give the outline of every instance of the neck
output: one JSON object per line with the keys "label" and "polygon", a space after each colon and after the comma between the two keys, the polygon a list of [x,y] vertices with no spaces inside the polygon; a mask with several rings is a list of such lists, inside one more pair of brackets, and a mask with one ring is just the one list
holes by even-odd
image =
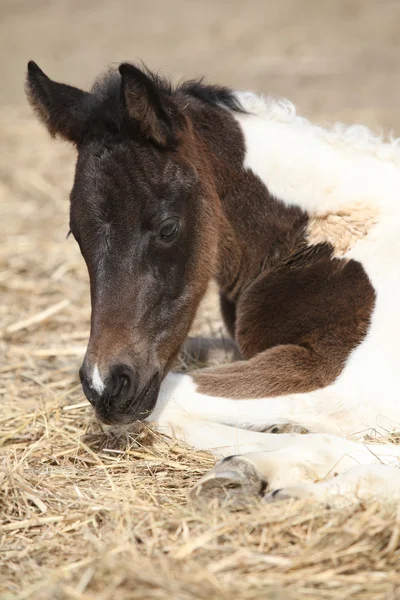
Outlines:
{"label": "neck", "polygon": [[[238,297],[262,271],[270,269],[288,255],[304,230],[306,216],[299,208],[288,206],[276,199],[269,193],[267,185],[249,169],[245,168],[246,149],[243,131],[234,114],[229,111],[203,105],[191,108],[197,112],[192,115],[192,121],[196,128],[197,133],[206,147],[209,158],[208,163],[218,202],[216,209],[218,213],[218,258],[215,276],[222,292],[232,301],[237,301]],[[246,119],[257,119],[256,116],[246,115]]]}

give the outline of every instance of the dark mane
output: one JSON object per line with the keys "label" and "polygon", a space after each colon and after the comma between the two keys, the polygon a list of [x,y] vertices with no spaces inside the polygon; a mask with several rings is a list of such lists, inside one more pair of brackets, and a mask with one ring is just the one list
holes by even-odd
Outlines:
{"label": "dark mane", "polygon": [[[211,85],[204,83],[202,79],[185,81],[174,86],[169,79],[157,73],[153,72],[142,64],[141,69],[148,75],[161,91],[168,96],[173,96],[179,92],[197,99],[211,106],[222,107],[233,111],[242,113],[246,112],[237,98],[233,90],[225,86]],[[121,78],[117,69],[111,68],[96,79],[92,87],[90,96],[87,98],[92,114],[101,115],[103,122],[113,129],[119,131],[123,121],[123,113],[121,99]]]}
{"label": "dark mane", "polygon": [[178,87],[178,89],[189,95],[201,100],[205,103],[214,106],[222,106],[236,112],[244,113],[246,112],[235,95],[232,89],[224,86],[210,85],[203,83],[203,79],[199,79],[185,82]]}

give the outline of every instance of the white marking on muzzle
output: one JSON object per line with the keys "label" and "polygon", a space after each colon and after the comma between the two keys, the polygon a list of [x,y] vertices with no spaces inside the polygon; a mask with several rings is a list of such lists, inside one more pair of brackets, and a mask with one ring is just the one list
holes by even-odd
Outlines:
{"label": "white marking on muzzle", "polygon": [[101,394],[104,390],[105,386],[101,378],[97,364],[96,364],[93,370],[91,387],[99,394]]}

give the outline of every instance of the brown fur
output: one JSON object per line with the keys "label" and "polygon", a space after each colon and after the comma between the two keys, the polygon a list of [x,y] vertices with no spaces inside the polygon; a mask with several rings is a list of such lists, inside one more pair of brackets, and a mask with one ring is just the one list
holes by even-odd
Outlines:
{"label": "brown fur", "polygon": [[230,365],[197,372],[193,376],[199,387],[199,391],[206,394],[236,398],[253,398],[284,395],[299,392],[305,392],[330,385],[340,373],[349,354],[360,342],[367,332],[369,319],[374,302],[374,292],[358,262],[324,258],[322,248],[308,262],[298,267],[286,267],[260,276],[248,289],[238,303],[235,335],[240,351],[247,360]]}
{"label": "brown fur", "polygon": [[[212,157],[213,173],[219,195],[223,197],[223,219],[220,224],[219,270],[216,276],[221,288],[221,310],[228,331],[236,341],[241,355],[248,360],[196,372],[193,376],[201,393],[234,398],[256,398],[311,391],[332,383],[340,373],[349,354],[365,337],[375,299],[374,291],[361,265],[353,261],[338,260],[334,255],[364,234],[375,218],[373,214],[363,224],[361,211],[355,210],[341,219],[335,238],[334,219],[325,219],[325,230],[315,219],[311,220],[296,207],[288,207],[265,193],[265,188],[251,172],[237,171],[234,159],[226,152],[222,158]],[[241,133],[231,125],[226,146],[238,150],[242,145]],[[208,147],[218,146],[219,131],[212,130]],[[246,221],[236,218],[246,214]],[[246,202],[252,205],[252,210],[247,209]]]}

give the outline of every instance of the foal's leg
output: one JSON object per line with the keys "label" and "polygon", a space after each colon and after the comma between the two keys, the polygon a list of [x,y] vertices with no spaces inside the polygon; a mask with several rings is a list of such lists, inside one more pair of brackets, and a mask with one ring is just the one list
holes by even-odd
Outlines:
{"label": "foal's leg", "polygon": [[227,457],[221,461],[199,481],[192,493],[206,498],[217,497],[234,497],[246,494],[264,496],[268,502],[290,497],[307,498],[319,501],[333,500],[344,502],[370,498],[374,496],[390,499],[400,496],[400,469],[393,466],[400,466],[400,447],[392,444],[363,444],[324,434],[281,436],[286,438],[277,450],[248,453],[244,455]]}
{"label": "foal's leg", "polygon": [[265,433],[238,428],[199,418],[181,411],[177,412],[172,411],[169,415],[165,414],[157,419],[154,413],[148,420],[156,424],[157,430],[174,438],[179,439],[199,450],[205,450],[210,452],[218,458],[255,452],[272,451],[292,443],[294,434],[286,434],[276,435],[272,433]]}
{"label": "foal's leg", "polygon": [[[213,396],[202,391],[200,379],[206,374],[196,372],[190,375],[169,374],[163,383],[157,405],[150,418],[161,431],[179,438],[199,449],[211,450],[217,456],[241,455],[229,458],[203,479],[195,491],[208,496],[219,495],[227,486],[231,495],[236,493],[256,495],[282,488],[274,497],[309,493],[312,498],[322,497],[324,492],[332,494],[334,490],[353,493],[359,483],[365,495],[373,492],[373,485],[365,485],[366,478],[370,481],[368,468],[343,476],[356,465],[395,464],[400,456],[400,446],[388,444],[363,444],[346,440],[345,436],[356,435],[365,430],[363,404],[370,407],[370,398],[366,396],[362,399],[356,388],[347,398],[348,380],[344,385],[337,382],[329,387],[306,393],[255,399],[250,396],[241,399]],[[337,433],[336,437],[319,433],[306,435],[292,434],[277,435],[247,430],[253,428],[263,429],[274,424],[289,423],[303,427],[312,432]],[[330,484],[313,488],[308,485],[337,474],[344,474],[338,481],[341,487]],[[231,372],[229,365],[225,367],[227,375],[224,385],[228,388]],[[248,367],[255,359],[237,364],[235,368]],[[386,480],[391,476],[384,471],[381,476]],[[257,369],[252,376],[262,376]],[[392,477],[397,480],[397,470]],[[304,488],[292,487],[301,484]]]}
{"label": "foal's leg", "polygon": [[360,465],[340,474],[336,477],[324,481],[313,483],[303,483],[282,488],[269,493],[264,497],[268,503],[290,498],[310,500],[314,502],[326,504],[339,508],[355,501],[382,500],[386,502],[398,502],[400,498],[400,468],[396,468],[382,464],[371,464],[367,465]]}
{"label": "foal's leg", "polygon": [[[343,386],[339,389],[335,384],[309,393],[262,397],[254,397],[254,383],[258,380],[268,381],[271,372],[267,367],[270,353],[276,354],[276,348],[246,361],[235,363],[235,368],[231,369],[229,364],[217,369],[215,378],[221,382],[219,389],[215,383],[209,386],[209,376],[213,377],[214,369],[199,371],[188,374],[169,374],[163,382],[156,406],[148,420],[167,433],[180,429],[182,439],[194,445],[191,439],[186,439],[186,427],[198,421],[220,423],[242,429],[250,429],[263,431],[274,426],[280,427],[289,423],[293,426],[313,433],[322,432],[346,436],[352,435],[366,428],[362,420],[360,402],[355,402],[354,396],[347,398]],[[282,359],[282,378],[287,358],[283,352]],[[260,362],[265,359],[265,369],[260,368]],[[237,391],[240,377],[241,381],[239,398]]]}

